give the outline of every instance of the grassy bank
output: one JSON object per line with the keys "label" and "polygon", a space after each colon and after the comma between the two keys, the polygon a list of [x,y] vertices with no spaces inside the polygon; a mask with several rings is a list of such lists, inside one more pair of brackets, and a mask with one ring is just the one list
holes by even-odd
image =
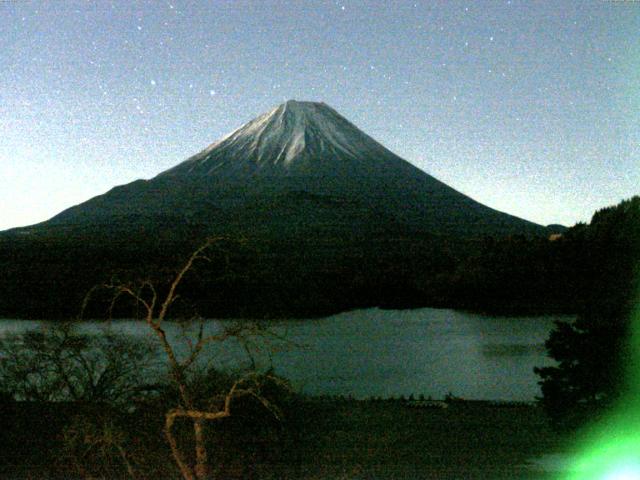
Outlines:
{"label": "grassy bank", "polygon": [[554,449],[560,440],[549,428],[543,413],[535,406],[493,406],[481,403],[455,403],[446,408],[413,408],[400,401],[364,402],[347,401],[342,403],[305,404],[297,421],[295,443],[296,461],[280,466],[281,470],[273,478],[280,476],[290,478],[345,478],[506,479],[545,478],[522,467],[528,458]]}
{"label": "grassy bank", "polygon": [[[228,422],[211,425],[209,436],[217,478],[318,479],[410,479],[534,479],[553,478],[525,467],[527,459],[556,449],[562,440],[548,426],[543,413],[538,407],[527,405],[497,406],[479,402],[457,402],[449,404],[448,408],[426,407],[419,408],[398,400],[374,401],[297,399],[286,404],[283,421],[279,422],[249,410],[240,410]],[[127,477],[127,470],[105,463],[105,457],[117,465],[121,459],[114,445],[92,441],[91,432],[79,433],[80,444],[69,445],[70,432],[79,432],[78,415],[99,417],[113,422],[112,440],[121,441],[138,478],[178,478],[162,435],[162,413],[149,407],[136,413],[112,414],[96,406],[29,404],[6,405],[2,434],[1,474],[3,478],[82,477],[77,464],[84,464],[84,468],[103,469],[106,478]],[[186,429],[183,442],[189,442]],[[127,431],[118,437],[119,428]],[[106,456],[100,457],[100,448]]]}

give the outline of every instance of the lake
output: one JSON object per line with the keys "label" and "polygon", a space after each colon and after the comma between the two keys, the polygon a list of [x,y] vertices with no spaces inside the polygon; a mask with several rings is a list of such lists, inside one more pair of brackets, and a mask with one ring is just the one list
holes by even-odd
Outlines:
{"label": "lake", "polygon": [[[533,368],[553,364],[545,355],[544,343],[555,320],[572,320],[572,316],[493,317],[452,310],[426,308],[411,310],[362,309],[318,319],[271,322],[270,329],[278,335],[287,338],[287,342],[256,340],[253,344],[254,359],[260,367],[274,366],[275,372],[288,378],[298,390],[311,395],[343,395],[358,398],[377,397],[420,396],[442,398],[448,393],[467,399],[530,401],[540,394]],[[224,368],[234,368],[249,363],[245,351],[234,341],[212,346],[207,355],[210,362]],[[137,336],[151,336],[149,329],[143,322],[130,320],[109,321],[109,328]],[[167,322],[166,329],[173,343],[182,345],[181,353],[187,350],[185,339],[195,332],[195,328],[185,329]],[[0,335],[35,328],[44,322],[0,320]],[[98,333],[106,326],[97,322],[83,322],[79,328],[85,331]],[[219,331],[226,322],[207,320],[206,331]]]}

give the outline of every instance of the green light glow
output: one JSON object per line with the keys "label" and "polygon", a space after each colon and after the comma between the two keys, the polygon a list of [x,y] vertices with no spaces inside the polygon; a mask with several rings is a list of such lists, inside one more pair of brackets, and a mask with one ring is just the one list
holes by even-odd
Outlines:
{"label": "green light glow", "polygon": [[627,367],[627,382],[626,395],[606,417],[599,421],[584,433],[576,444],[579,454],[563,480],[640,480],[640,305],[636,310],[632,320],[632,329],[630,338],[632,355]]}
{"label": "green light glow", "polygon": [[640,478],[640,468],[636,463],[631,465],[625,465],[611,472],[604,477],[604,480],[632,480]]}

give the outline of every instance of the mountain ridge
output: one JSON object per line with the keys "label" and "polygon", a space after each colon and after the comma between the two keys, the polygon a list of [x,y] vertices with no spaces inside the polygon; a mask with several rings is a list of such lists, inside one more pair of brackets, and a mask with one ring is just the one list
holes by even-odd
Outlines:
{"label": "mountain ridge", "polygon": [[[144,221],[163,223],[162,217],[213,225],[234,233],[235,217],[244,217],[243,209],[257,212],[241,229],[246,232],[271,221],[273,213],[265,206],[290,192],[305,192],[312,196],[338,198],[347,203],[378,212],[381,219],[398,224],[401,230],[469,236],[517,234],[545,235],[545,227],[483,205],[424,172],[392,152],[363,132],[332,108],[323,103],[290,100],[255,118],[186,160],[148,180],[140,180],[117,187],[104,194],[68,209],[38,225],[112,223]],[[300,222],[302,217],[315,215],[311,204],[309,210],[290,217],[293,223]],[[226,212],[227,222],[221,222],[219,212]],[[337,217],[349,212],[335,211]]]}

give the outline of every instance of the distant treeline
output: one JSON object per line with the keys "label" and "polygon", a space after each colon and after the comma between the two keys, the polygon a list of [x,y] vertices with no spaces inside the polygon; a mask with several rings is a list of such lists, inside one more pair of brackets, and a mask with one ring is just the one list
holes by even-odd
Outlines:
{"label": "distant treeline", "polygon": [[[605,276],[613,289],[631,289],[630,276],[621,276],[615,259],[618,251],[640,245],[637,232],[626,227],[623,211],[637,208],[640,198],[635,197],[618,205],[596,212],[589,225],[580,223],[552,237],[512,236],[505,238],[461,238],[433,236],[407,231],[390,232],[376,237],[344,238],[319,235],[313,238],[291,235],[281,239],[276,231],[269,237],[255,238],[231,234],[220,244],[212,261],[199,264],[182,285],[181,303],[176,305],[176,314],[197,312],[203,316],[268,318],[320,316],[348,309],[376,306],[389,308],[432,307],[459,308],[497,314],[575,313],[583,310],[590,296],[593,279]],[[0,236],[0,316],[7,318],[66,318],[78,316],[85,296],[92,287],[115,278],[119,281],[147,279],[162,287],[189,255],[206,237],[216,233],[202,227],[181,225],[160,227],[146,228],[103,226],[88,231],[65,227],[35,229],[29,234],[7,232]],[[103,317],[108,308],[107,297],[93,296],[85,316]],[[129,317],[135,314],[121,303],[114,315]]]}
{"label": "distant treeline", "polygon": [[605,312],[622,309],[628,311],[630,301],[634,301],[637,284],[640,247],[640,197],[636,196],[617,205],[598,210],[593,216],[589,224],[579,223],[561,234],[552,236],[552,240],[511,238],[487,243],[485,249],[474,257],[468,257],[461,263],[459,271],[463,277],[465,272],[467,281],[456,282],[458,288],[462,287],[459,296],[465,308],[499,311],[501,307],[547,311],[553,310],[582,313],[596,309]]}

